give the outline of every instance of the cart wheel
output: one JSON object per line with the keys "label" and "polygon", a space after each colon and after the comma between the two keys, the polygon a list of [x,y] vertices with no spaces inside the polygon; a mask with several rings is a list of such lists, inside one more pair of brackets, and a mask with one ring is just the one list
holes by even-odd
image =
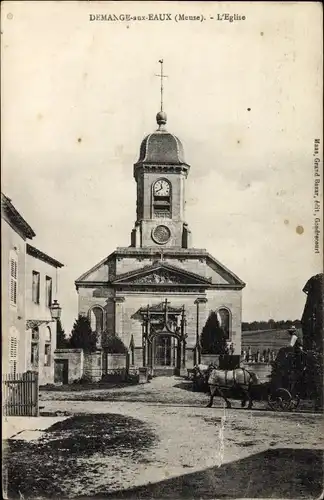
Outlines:
{"label": "cart wheel", "polygon": [[292,397],[289,391],[283,388],[278,388],[273,392],[269,394],[268,399],[268,404],[271,409],[275,411],[287,411],[291,409],[291,407]]}
{"label": "cart wheel", "polygon": [[298,395],[296,395],[295,398],[292,399],[291,404],[291,409],[295,410],[296,409],[297,409],[300,403],[300,396]]}

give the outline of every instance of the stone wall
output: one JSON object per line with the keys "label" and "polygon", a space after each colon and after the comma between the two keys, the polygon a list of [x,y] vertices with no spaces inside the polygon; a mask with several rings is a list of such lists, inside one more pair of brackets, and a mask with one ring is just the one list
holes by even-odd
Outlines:
{"label": "stone wall", "polygon": [[100,351],[90,353],[84,353],[84,376],[90,379],[91,381],[96,382],[100,381],[102,377],[102,352]]}
{"label": "stone wall", "polygon": [[219,355],[213,354],[201,354],[201,364],[208,365],[211,363],[215,363],[218,367],[219,363]]}
{"label": "stone wall", "polygon": [[54,356],[54,360],[68,360],[68,384],[73,383],[73,382],[82,378],[84,366],[84,358],[83,349],[56,349]]}
{"label": "stone wall", "polygon": [[128,355],[126,354],[112,354],[108,353],[107,356],[107,372],[108,374],[111,370],[128,369]]}

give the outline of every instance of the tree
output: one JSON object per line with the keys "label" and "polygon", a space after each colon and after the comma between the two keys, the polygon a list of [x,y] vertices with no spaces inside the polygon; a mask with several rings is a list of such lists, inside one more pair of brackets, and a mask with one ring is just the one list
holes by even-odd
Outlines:
{"label": "tree", "polygon": [[200,341],[202,350],[202,354],[215,354],[222,355],[228,353],[226,338],[225,332],[224,332],[219,323],[218,318],[216,313],[212,311],[210,314],[202,331]]}
{"label": "tree", "polygon": [[253,331],[270,330],[275,329],[280,330],[287,329],[293,325],[297,328],[301,328],[301,323],[298,319],[293,321],[291,320],[285,320],[275,321],[274,319],[270,319],[266,321],[264,321],[242,322],[242,331]]}
{"label": "tree", "polygon": [[60,319],[58,319],[57,322],[56,344],[56,347],[59,349],[63,349],[68,347],[68,340],[66,337],[65,331],[64,330]]}
{"label": "tree", "polygon": [[304,345],[304,349],[314,350],[323,353],[324,308],[324,273],[319,273],[319,274],[312,276],[307,282],[303,289],[303,291],[307,296],[306,302],[301,320],[302,326]]}
{"label": "tree", "polygon": [[69,348],[82,348],[86,352],[91,352],[95,351],[97,347],[98,335],[97,333],[92,331],[89,319],[85,316],[79,315],[77,320],[74,323],[73,327],[69,341]]}

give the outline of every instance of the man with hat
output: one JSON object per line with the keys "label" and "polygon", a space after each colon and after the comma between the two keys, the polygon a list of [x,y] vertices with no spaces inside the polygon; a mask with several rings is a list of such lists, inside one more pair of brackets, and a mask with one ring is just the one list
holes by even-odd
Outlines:
{"label": "man with hat", "polygon": [[296,328],[295,326],[291,326],[287,331],[291,337],[290,343],[290,347],[294,348],[293,349],[294,357],[294,366],[297,371],[301,370],[302,368],[303,354],[303,345],[300,333]]}
{"label": "man with hat", "polygon": [[302,350],[302,342],[300,337],[298,333],[299,333],[295,326],[291,326],[287,331],[291,336],[290,346],[295,348],[293,349],[298,351]]}

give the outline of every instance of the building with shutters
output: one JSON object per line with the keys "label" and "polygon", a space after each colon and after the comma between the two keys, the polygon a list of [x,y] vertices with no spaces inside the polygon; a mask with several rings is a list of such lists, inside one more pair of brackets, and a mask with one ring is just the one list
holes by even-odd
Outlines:
{"label": "building with shutters", "polygon": [[57,271],[64,265],[40,251],[29,243],[36,235],[34,231],[13,205],[10,199],[1,193],[2,251],[1,269],[2,273],[2,359],[3,373],[20,374],[30,370],[38,371],[40,384],[52,383],[54,379],[54,361],[53,356],[56,345],[56,321],[52,321],[51,307],[58,294],[57,277]]}
{"label": "building with shutters", "polygon": [[100,333],[103,356],[103,375],[108,368],[105,341],[108,335],[118,335],[129,350],[131,363],[138,367],[149,367],[156,374],[182,373],[200,360],[199,336],[210,312],[215,311],[227,335],[227,341],[233,345],[234,354],[241,354],[241,318],[243,281],[205,250],[192,247],[191,232],[185,218],[186,188],[190,166],[184,158],[184,148],[179,138],[166,130],[167,115],[162,111],[157,114],[157,130],[145,137],[141,143],[139,156],[133,170],[137,193],[136,219],[128,247],[120,247],[78,278],[75,283],[78,292],[79,314],[88,315],[93,329]]}

